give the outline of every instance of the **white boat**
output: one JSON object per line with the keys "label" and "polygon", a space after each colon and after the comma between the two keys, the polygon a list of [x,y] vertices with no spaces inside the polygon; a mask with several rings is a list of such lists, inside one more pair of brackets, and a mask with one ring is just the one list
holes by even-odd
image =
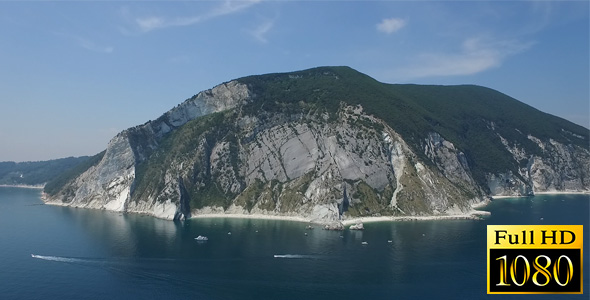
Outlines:
{"label": "white boat", "polygon": [[195,240],[200,241],[206,241],[209,239],[205,236],[203,236],[199,235],[199,236],[195,238]]}
{"label": "white boat", "polygon": [[364,245],[368,245],[368,242],[364,241],[360,244]]}

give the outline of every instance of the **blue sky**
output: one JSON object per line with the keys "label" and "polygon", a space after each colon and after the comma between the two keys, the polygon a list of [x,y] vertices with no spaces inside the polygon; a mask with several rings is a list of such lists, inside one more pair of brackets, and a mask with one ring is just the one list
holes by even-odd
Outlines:
{"label": "blue sky", "polygon": [[478,84],[498,90],[541,110],[589,127],[589,43],[589,1],[318,1],[71,1],[61,2],[39,1],[0,1],[0,161],[26,161],[95,154],[105,149],[109,140],[120,131],[156,118],[169,109],[200,91],[226,81],[247,75],[291,71],[326,65],[347,65],[386,83],[455,84]]}

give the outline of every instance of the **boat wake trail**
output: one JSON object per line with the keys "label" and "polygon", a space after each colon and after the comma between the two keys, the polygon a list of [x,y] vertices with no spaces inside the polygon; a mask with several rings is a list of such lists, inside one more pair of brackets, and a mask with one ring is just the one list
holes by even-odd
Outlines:
{"label": "boat wake trail", "polygon": [[31,254],[31,257],[34,258],[50,261],[62,262],[73,263],[80,263],[89,262],[88,260],[76,258],[61,257],[55,256],[47,256]]}
{"label": "boat wake trail", "polygon": [[176,270],[175,265],[179,261],[172,259],[131,259],[109,258],[81,258],[39,255],[31,254],[31,258],[47,261],[51,261],[76,265],[81,267],[98,268],[114,273],[123,275],[132,278],[138,278],[142,280],[146,279],[155,280],[168,283],[183,284],[190,284],[194,283],[176,275]]}

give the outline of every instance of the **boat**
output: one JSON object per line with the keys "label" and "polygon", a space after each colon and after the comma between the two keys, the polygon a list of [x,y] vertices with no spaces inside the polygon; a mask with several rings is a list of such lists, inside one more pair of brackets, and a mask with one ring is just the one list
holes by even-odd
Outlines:
{"label": "boat", "polygon": [[195,238],[195,240],[200,241],[206,241],[209,239],[205,236],[203,236],[199,235],[199,236]]}
{"label": "boat", "polygon": [[360,244],[364,245],[368,245],[368,242],[364,241]]}

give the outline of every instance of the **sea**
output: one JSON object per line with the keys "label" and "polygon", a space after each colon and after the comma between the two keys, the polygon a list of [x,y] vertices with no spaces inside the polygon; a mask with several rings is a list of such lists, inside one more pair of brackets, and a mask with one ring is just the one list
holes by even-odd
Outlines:
{"label": "sea", "polygon": [[[40,197],[40,190],[0,187],[0,299],[304,299],[588,299],[590,259],[588,255],[590,199],[589,195],[541,195],[533,197],[493,200],[485,209],[492,214],[481,220],[429,220],[365,223],[365,231],[327,231],[320,228],[306,229],[307,223],[290,221],[222,218],[192,219],[182,222],[163,220],[143,215],[44,205]],[[494,224],[571,224],[584,225],[584,295],[487,295],[486,226]],[[208,242],[194,240],[199,235],[208,237]]]}

